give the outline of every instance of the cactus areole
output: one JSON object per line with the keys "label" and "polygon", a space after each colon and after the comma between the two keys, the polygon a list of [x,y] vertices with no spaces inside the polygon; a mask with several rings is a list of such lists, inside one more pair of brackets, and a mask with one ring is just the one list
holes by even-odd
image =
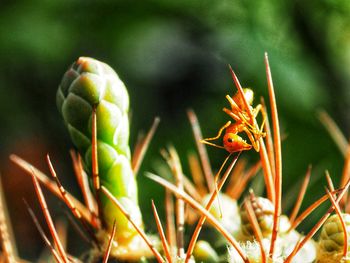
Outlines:
{"label": "cactus areole", "polygon": [[[78,150],[82,157],[85,170],[91,177],[92,171],[92,116],[93,108],[96,108],[98,169],[101,184],[108,188],[128,212],[133,220],[142,228],[142,218],[138,203],[137,186],[131,166],[129,143],[129,122],[128,118],[129,100],[128,93],[124,84],[113,69],[106,64],[94,59],[86,57],[81,57],[65,72],[57,92],[57,106],[62,115],[73,143]],[[111,230],[115,219],[116,221],[116,232],[115,239],[120,243],[128,243],[138,234],[128,220],[103,193],[99,193],[101,216],[107,231]]]}

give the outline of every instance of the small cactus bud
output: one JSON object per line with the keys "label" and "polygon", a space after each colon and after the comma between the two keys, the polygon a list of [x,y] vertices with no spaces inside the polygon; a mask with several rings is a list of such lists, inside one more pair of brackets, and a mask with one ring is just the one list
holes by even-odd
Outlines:
{"label": "small cactus bud", "polygon": [[[129,123],[128,119],[129,97],[125,86],[113,69],[106,64],[92,58],[80,57],[67,71],[64,75],[58,89],[56,99],[58,108],[66,124],[73,143],[78,149],[83,158],[85,169],[91,176],[92,164],[92,142],[91,138],[92,130],[92,116],[93,108],[96,108],[97,132],[97,150],[99,175],[101,184],[108,188],[115,197],[119,200],[135,222],[142,228],[142,219],[137,199],[137,187],[131,166],[129,143]],[[135,229],[113,203],[102,192],[99,196],[103,220],[108,231],[112,229],[114,220],[116,220],[116,240],[122,243],[132,238],[137,233]]]}
{"label": "small cactus bud", "polygon": [[194,259],[195,257],[196,262],[213,263],[217,262],[219,261],[219,257],[216,252],[208,242],[203,240],[201,240],[196,243],[193,253]]}
{"label": "small cactus bud", "polygon": [[[320,238],[318,242],[317,261],[319,263],[347,262],[348,259],[343,258],[344,241],[344,233],[342,225],[338,215],[334,214],[334,215],[330,216],[324,224],[321,231]],[[345,223],[348,236],[348,247],[347,249],[349,254],[350,230],[350,214],[345,214],[345,212],[342,216]]]}
{"label": "small cactus bud", "polygon": [[[263,237],[267,237],[271,234],[273,226],[273,219],[274,207],[270,200],[260,197],[251,197],[251,203]],[[243,204],[240,209],[241,223],[241,230],[243,235],[250,240],[254,240],[254,232],[249,220],[247,212]]]}

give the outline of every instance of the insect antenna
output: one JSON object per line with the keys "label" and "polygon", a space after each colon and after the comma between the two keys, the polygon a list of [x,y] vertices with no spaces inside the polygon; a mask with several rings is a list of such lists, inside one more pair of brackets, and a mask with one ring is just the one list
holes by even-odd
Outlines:
{"label": "insect antenna", "polygon": [[134,152],[131,163],[132,163],[132,169],[134,173],[135,177],[137,175],[142,162],[147,151],[151,141],[159,124],[160,120],[160,117],[156,117],[153,122],[153,123],[146,136],[146,137],[141,136],[138,141],[135,147]]}
{"label": "insect antenna", "polygon": [[[217,198],[218,205],[219,211],[219,215],[221,219],[222,217],[222,207],[220,199],[219,193],[221,189],[219,191],[218,186],[218,182],[220,175],[222,171],[222,170],[230,157],[231,157],[232,153],[230,153],[225,159],[219,170],[215,176],[214,180],[215,182],[215,195]],[[231,170],[227,176],[228,179],[228,177],[231,172]],[[210,209],[209,207],[208,211]],[[225,180],[226,182],[226,179]]]}
{"label": "insect antenna", "polygon": [[58,177],[50,159],[49,154],[47,154],[46,158],[49,169],[51,174],[54,179],[61,194],[64,202],[67,206],[71,212],[78,220],[82,225],[97,246],[99,243],[95,235],[82,217],[81,213],[80,212],[74,204],[71,199],[67,194],[67,192],[61,183]]}
{"label": "insect antenna", "polygon": [[32,178],[34,186],[40,205],[51,234],[53,238],[55,244],[61,257],[65,263],[68,262],[68,259],[65,251],[59,238],[56,230],[46,202],[39,183],[37,178],[36,178],[34,170],[32,172]]}
{"label": "insect antenna", "polygon": [[[63,201],[63,199],[61,193],[58,188],[55,182],[53,181],[47,176],[39,170],[27,162],[16,155],[12,154],[11,156],[10,154],[10,159],[27,173],[28,175],[33,176],[33,171],[35,177],[47,188],[59,198]],[[93,227],[97,228],[97,227],[92,220],[93,217],[90,211],[78,200],[72,195],[68,192],[67,193],[67,194],[80,212],[86,221],[90,223]]]}
{"label": "insect antenna", "polygon": [[156,258],[159,263],[165,262],[164,261],[161,255],[152,243],[144,232],[132,219],[130,215],[121,204],[106,187],[102,185],[100,189],[118,208],[133,226],[138,233],[142,238],[150,249]]}
{"label": "insect antenna", "polygon": [[47,237],[38,220],[35,214],[25,199],[23,199],[24,202],[31,217],[31,218],[35,225],[39,233],[47,246],[57,262],[62,263],[64,262],[60,255],[58,253],[54,248],[51,243]]}
{"label": "insect antenna", "polygon": [[12,233],[13,233],[12,229],[8,215],[8,212],[7,207],[5,201],[4,194],[1,177],[0,178],[0,231],[0,237],[1,245],[4,257],[6,262],[17,262],[18,254],[17,256],[17,251],[14,240],[10,237],[13,237]]}
{"label": "insect antenna", "polygon": [[146,176],[169,190],[181,198],[195,209],[209,220],[207,221],[212,224],[217,231],[221,233],[223,237],[227,239],[228,241],[233,247],[241,257],[245,263],[250,263],[245,253],[242,249],[239,244],[236,240],[218,221],[209,211],[204,208],[190,196],[183,191],[178,189],[175,185],[158,176],[151,173],[146,173]]}
{"label": "insect antenna", "polygon": [[163,229],[158,213],[155,205],[153,199],[152,201],[152,208],[158,231],[162,245],[165,254],[166,260],[167,258],[168,263],[172,263],[172,260],[168,242],[167,242]]}
{"label": "insect antenna", "polygon": [[313,166],[309,165],[305,176],[301,187],[299,192],[293,209],[289,218],[290,223],[293,224],[294,220],[295,220],[297,215],[299,211],[304,197],[310,180],[312,167]]}
{"label": "insect antenna", "polygon": [[244,171],[247,165],[247,160],[242,158],[240,158],[236,163],[236,165],[234,166],[230,176],[230,178],[227,184],[226,193],[227,195],[231,196],[231,189],[235,187],[235,186],[241,179],[243,177]]}
{"label": "insect antenna", "polygon": [[[216,182],[216,187],[212,192],[209,200],[205,208],[208,212],[209,211],[219,192],[222,188],[227,179],[236,163],[237,160],[240,155],[240,153],[235,156],[230,165],[225,172],[225,173],[220,181],[218,185]],[[195,245],[196,242],[198,238],[203,225],[206,219],[206,215],[202,215],[199,220],[193,233],[189,244],[187,250],[185,262],[188,262],[193,252]],[[223,164],[221,166],[216,176],[215,177],[215,181],[218,181],[218,178],[220,174],[228,159],[232,154],[230,154],[225,160]]]}
{"label": "insect antenna", "polygon": [[201,143],[209,145],[217,148],[224,149],[225,149],[224,146],[219,145],[212,143],[206,140],[211,139],[213,138],[207,138],[202,140],[201,139]]}
{"label": "insect antenna", "polygon": [[108,242],[107,248],[104,255],[102,263],[107,263],[110,255],[111,250],[113,243],[114,237],[116,233],[116,220],[114,220],[112,231]]}
{"label": "insect antenna", "polygon": [[261,168],[261,162],[259,161],[251,167],[248,171],[241,174],[233,185],[232,187],[228,187],[227,189],[228,189],[226,193],[232,198],[236,200],[240,197],[243,191],[244,191],[249,180],[256,175]]}
{"label": "insect antenna", "polygon": [[214,188],[215,187],[213,174],[208,155],[206,148],[201,142],[203,138],[199,122],[197,117],[194,111],[190,109],[187,112],[188,116],[191,126],[193,134],[195,139],[196,145],[198,151],[202,166],[208,189],[211,192]]}

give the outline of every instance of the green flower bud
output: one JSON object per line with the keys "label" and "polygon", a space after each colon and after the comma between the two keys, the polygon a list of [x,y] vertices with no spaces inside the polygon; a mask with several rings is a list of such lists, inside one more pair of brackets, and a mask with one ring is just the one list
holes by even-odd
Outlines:
{"label": "green flower bud", "polygon": [[[142,227],[142,219],[137,199],[137,185],[131,167],[129,143],[129,123],[128,119],[129,97],[125,86],[113,69],[106,64],[91,58],[81,57],[66,71],[58,88],[56,99],[58,108],[67,126],[70,137],[82,156],[85,168],[88,174],[91,175],[92,165],[91,157],[92,147],[91,143],[92,115],[93,107],[96,107],[97,131],[97,146],[99,174],[101,184],[107,187],[112,193],[124,206],[138,225]],[[132,238],[136,233],[135,229],[106,196],[100,194],[100,208],[107,231],[112,228],[114,220],[116,220],[116,239],[121,242]]]}
{"label": "green flower bud", "polygon": [[[344,246],[344,233],[342,225],[338,215],[334,214],[335,215],[330,216],[324,224],[322,228],[318,244],[317,258],[317,262],[321,263],[332,262],[347,262],[349,259],[342,258]],[[346,226],[346,230],[348,234],[348,247],[347,249],[349,254],[350,246],[349,247],[350,242],[350,215],[343,213],[342,216]]]}
{"label": "green flower bud", "polygon": [[215,250],[212,247],[208,242],[203,240],[199,240],[196,244],[193,253],[193,255],[196,261],[196,262],[200,262],[211,263],[219,262],[219,257]]}
{"label": "green flower bud", "polygon": [[[263,237],[267,237],[272,233],[273,225],[273,219],[274,207],[270,200],[261,197],[257,197],[253,199],[252,198],[251,203],[261,231],[263,236]],[[241,228],[242,234],[250,240],[254,240],[254,232],[249,220],[247,212],[243,204],[240,211],[241,221]]]}

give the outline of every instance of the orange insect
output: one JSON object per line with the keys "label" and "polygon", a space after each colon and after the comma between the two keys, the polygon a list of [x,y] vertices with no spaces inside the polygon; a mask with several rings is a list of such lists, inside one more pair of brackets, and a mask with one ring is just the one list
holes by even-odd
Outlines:
{"label": "orange insect", "polygon": [[[238,93],[231,97],[226,94],[226,98],[230,104],[231,109],[223,108],[223,111],[235,120],[235,122],[228,121],[223,127],[221,127],[218,133],[215,137],[203,139],[202,142],[215,147],[227,149],[226,150],[230,153],[246,150],[253,148],[258,152],[260,149],[259,142],[258,142],[261,137],[265,137],[267,135],[262,131],[264,126],[265,116],[260,103],[254,108],[252,107],[254,96],[254,94],[252,90],[248,88],[244,88],[244,98]],[[225,129],[225,133],[223,137],[223,146],[217,145],[210,142],[219,138]],[[261,110],[263,117],[263,122],[260,129],[256,121],[256,117]],[[245,107],[244,99],[246,100],[251,108],[253,118],[249,117],[247,110]],[[238,134],[242,132],[246,133],[247,136],[250,142],[250,144],[240,136]]]}

